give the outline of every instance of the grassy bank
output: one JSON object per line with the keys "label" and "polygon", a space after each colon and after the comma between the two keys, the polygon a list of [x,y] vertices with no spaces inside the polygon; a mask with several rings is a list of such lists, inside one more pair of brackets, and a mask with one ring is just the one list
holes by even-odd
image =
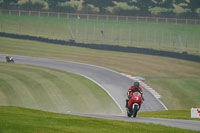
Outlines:
{"label": "grassy bank", "polygon": [[150,124],[127,122],[108,120],[77,116],[51,113],[40,111],[28,109],[16,107],[4,107],[0,106],[0,132],[4,132],[5,133],[10,132],[21,133],[25,133],[29,132],[31,133],[38,132],[53,133],[51,132],[57,133],[61,133],[66,132],[75,133],[79,132],[80,133],[100,133],[104,132],[115,133],[132,133],[133,131],[143,133],[161,133],[159,132],[166,133],[186,133],[188,132],[195,133],[195,131],[181,129],[158,125]]}
{"label": "grassy bank", "polygon": [[191,118],[191,114],[190,110],[168,110],[166,111],[161,111],[145,112],[139,112],[138,115],[140,117],[147,117],[156,118],[160,118],[175,119],[194,120],[200,120],[200,119],[196,118]]}
{"label": "grassy bank", "polygon": [[106,20],[96,20],[76,19],[71,19],[51,17],[17,16],[0,15],[0,31],[3,32],[39,36],[56,39],[67,40],[73,39],[77,42],[89,43],[104,44],[108,44],[126,46],[131,46],[149,48],[176,51],[180,52],[185,51],[192,53],[199,54],[200,49],[199,45],[200,25],[190,25],[178,24],[162,23],[140,22],[131,22]]}
{"label": "grassy bank", "polygon": [[187,77],[170,78],[158,79],[150,79],[146,82],[152,86],[150,87],[156,88],[156,89],[162,96],[162,100],[166,103],[164,104],[170,105],[170,108],[168,109],[185,109],[182,107],[187,107],[187,109],[190,109],[192,107],[200,107],[200,84],[200,78],[198,77],[194,77],[194,78],[185,76]]}
{"label": "grassy bank", "polygon": [[109,68],[113,69],[119,72],[121,72],[135,76],[142,76],[147,78],[146,82],[160,93],[162,97],[161,100],[166,104],[169,109],[189,109],[192,107],[199,107],[200,105],[199,100],[200,102],[200,63],[189,61],[181,60],[170,58],[146,55],[117,52],[105,51],[74,47],[57,45],[32,41],[4,38],[0,38],[0,52],[3,53],[30,56],[55,59],[73,61],[85,63],[92,64]]}
{"label": "grassy bank", "polygon": [[0,62],[0,105],[8,105],[25,107],[55,112],[69,112],[67,111],[86,113],[120,114],[120,111],[118,107],[106,92],[96,84],[85,78],[71,73],[66,72],[48,68],[24,65],[5,63]]}

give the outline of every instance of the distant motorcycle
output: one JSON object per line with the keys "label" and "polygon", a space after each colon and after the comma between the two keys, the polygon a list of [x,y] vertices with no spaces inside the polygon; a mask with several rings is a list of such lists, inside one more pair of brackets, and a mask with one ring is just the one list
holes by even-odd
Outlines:
{"label": "distant motorcycle", "polygon": [[14,59],[12,57],[8,56],[6,56],[6,62],[10,62],[14,63]]}
{"label": "distant motorcycle", "polygon": [[131,99],[128,101],[128,105],[131,106],[127,108],[127,116],[130,117],[133,115],[133,117],[136,117],[137,115],[137,113],[139,110],[140,109],[139,104],[141,105],[142,103],[142,97],[140,93],[139,92],[136,92],[132,93]]}

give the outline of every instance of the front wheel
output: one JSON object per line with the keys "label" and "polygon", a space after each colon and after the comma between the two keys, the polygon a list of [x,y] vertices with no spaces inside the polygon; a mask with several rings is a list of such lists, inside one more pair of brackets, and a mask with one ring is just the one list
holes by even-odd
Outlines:
{"label": "front wheel", "polygon": [[133,115],[127,112],[127,116],[130,117]]}
{"label": "front wheel", "polygon": [[138,109],[138,105],[134,105],[133,113],[133,117],[136,117],[137,115]]}
{"label": "front wheel", "polygon": [[127,109],[127,116],[130,117],[132,116],[132,110],[131,109]]}

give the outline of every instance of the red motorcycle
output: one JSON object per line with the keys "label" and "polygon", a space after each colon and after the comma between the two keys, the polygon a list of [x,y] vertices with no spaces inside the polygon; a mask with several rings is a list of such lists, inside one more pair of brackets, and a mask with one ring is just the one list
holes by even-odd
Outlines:
{"label": "red motorcycle", "polygon": [[7,62],[13,62],[14,64],[14,59],[12,57],[8,56],[5,57],[5,58]]}
{"label": "red motorcycle", "polygon": [[131,94],[131,98],[128,102],[127,115],[129,117],[131,117],[133,114],[133,117],[136,117],[137,115],[138,110],[139,112],[140,106],[142,103],[142,97],[141,93],[137,92],[135,92]]}

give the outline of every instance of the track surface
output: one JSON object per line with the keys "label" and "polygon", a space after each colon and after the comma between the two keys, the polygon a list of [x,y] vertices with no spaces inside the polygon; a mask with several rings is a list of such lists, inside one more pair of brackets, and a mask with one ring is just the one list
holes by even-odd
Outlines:
{"label": "track surface", "polygon": [[[106,90],[116,103],[118,105],[122,112],[121,116],[117,116],[97,115],[83,115],[86,116],[90,116],[100,118],[129,121],[142,122],[159,124],[176,127],[196,130],[200,130],[200,121],[177,120],[166,119],[144,118],[138,118],[132,119],[125,117],[124,116],[126,111],[124,107],[125,107],[126,92],[127,92],[129,86],[133,84],[133,80],[117,72],[101,67],[79,63],[63,61],[54,60],[50,59],[34,58],[35,57],[20,56],[12,55],[15,61],[15,63],[22,64],[27,64],[32,65],[41,66],[58,69],[74,73],[85,76],[94,81]],[[143,88],[145,100],[142,106],[140,111],[152,111],[165,110],[165,108],[158,99],[157,99],[148,91],[144,89]],[[5,61],[5,54],[0,54],[0,61]]]}
{"label": "track surface", "polygon": [[[18,56],[12,55],[15,61],[15,63],[22,64],[28,64],[32,65],[41,66],[58,69],[74,73],[85,76],[91,79],[97,83],[107,91],[118,105],[122,112],[122,114],[125,114],[126,110],[125,109],[125,99],[127,98],[126,93],[129,87],[133,84],[133,80],[117,72],[101,67],[99,67],[91,65],[84,64],[72,62],[61,61],[49,59],[36,58],[32,57],[22,56]],[[150,111],[165,110],[164,106],[148,91],[144,89],[143,88],[145,100],[142,106],[140,111]],[[5,61],[5,56],[4,54],[0,54],[0,61]]]}

